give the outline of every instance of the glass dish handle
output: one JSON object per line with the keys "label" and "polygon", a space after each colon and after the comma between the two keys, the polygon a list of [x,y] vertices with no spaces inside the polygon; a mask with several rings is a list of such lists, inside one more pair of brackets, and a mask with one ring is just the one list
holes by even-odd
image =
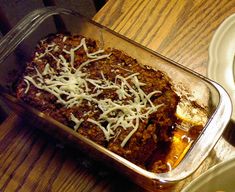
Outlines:
{"label": "glass dish handle", "polygon": [[0,63],[2,63],[12,51],[16,47],[23,41],[26,36],[25,34],[29,34],[33,32],[44,20],[52,15],[56,15],[61,13],[68,14],[74,14],[76,13],[72,11],[67,9],[61,8],[52,7],[48,7],[46,8],[38,9],[32,12],[25,17],[21,20],[20,20],[18,24],[13,28],[1,39],[0,44]]}

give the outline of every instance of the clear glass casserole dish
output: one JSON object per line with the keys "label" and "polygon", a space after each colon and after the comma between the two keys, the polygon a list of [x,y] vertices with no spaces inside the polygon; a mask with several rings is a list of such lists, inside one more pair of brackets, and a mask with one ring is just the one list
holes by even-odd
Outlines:
{"label": "clear glass casserole dish", "polygon": [[[160,55],[86,18],[74,11],[61,8],[51,7],[42,9],[36,10],[28,15],[3,38],[0,43],[0,77],[1,99],[3,100],[28,121],[35,123],[35,121],[39,122],[40,128],[64,141],[77,146],[95,158],[111,165],[119,171],[126,175],[132,180],[144,188],[152,190],[168,186],[186,178],[196,170],[207,156],[222,134],[231,116],[232,111],[232,107],[230,99],[228,95],[220,85]],[[32,57],[32,52],[38,41],[50,34],[59,32],[70,32],[75,34],[79,34],[98,41],[101,47],[105,48],[112,47],[123,51],[135,59],[140,63],[154,69],[163,71],[171,78],[176,91],[181,98],[181,102],[177,108],[177,115],[181,118],[195,125],[199,123],[203,125],[203,128],[199,135],[191,141],[186,146],[182,146],[179,154],[177,160],[171,170],[165,173],[154,173],[146,170],[136,165],[77,133],[73,130],[42,113],[16,98],[12,92],[12,88],[17,78],[22,74],[26,63]],[[182,139],[184,135],[180,135],[176,140]],[[186,128],[185,132],[193,131]]]}

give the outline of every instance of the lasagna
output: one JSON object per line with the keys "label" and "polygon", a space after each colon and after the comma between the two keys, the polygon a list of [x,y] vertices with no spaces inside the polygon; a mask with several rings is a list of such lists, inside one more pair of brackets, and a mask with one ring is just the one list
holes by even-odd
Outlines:
{"label": "lasagna", "polygon": [[142,167],[146,168],[148,163],[158,147],[171,142],[172,137],[177,119],[175,115],[178,102],[180,98],[175,92],[172,87],[171,81],[165,73],[143,66],[135,59],[120,50],[112,48],[101,49],[96,41],[79,35],[63,34],[53,34],[40,41],[36,47],[31,60],[27,64],[23,75],[17,83],[16,92],[17,97],[40,111],[73,129],[78,133],[117,154]]}

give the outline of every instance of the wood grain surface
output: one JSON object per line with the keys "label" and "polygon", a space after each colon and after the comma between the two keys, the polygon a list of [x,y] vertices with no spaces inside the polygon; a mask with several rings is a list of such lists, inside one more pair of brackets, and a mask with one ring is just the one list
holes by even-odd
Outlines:
{"label": "wood grain surface", "polygon": [[208,46],[215,31],[221,22],[230,15],[235,12],[235,0],[171,0],[167,1],[163,0],[131,0],[109,0],[109,2],[95,15],[94,20],[123,35],[179,63],[205,75],[208,61]]}
{"label": "wood grain surface", "polygon": [[[64,146],[57,140],[49,136],[12,113],[0,126],[0,192],[11,192],[15,191],[28,192],[34,191],[73,192],[88,192],[92,191],[97,192],[114,192],[123,191],[123,192],[146,191],[136,185],[117,172],[107,167],[104,162],[97,162],[90,159],[88,155],[74,149],[70,146]],[[159,0],[109,0],[103,8],[95,15],[94,20],[137,42],[150,48],[169,58],[202,74],[205,75],[208,61],[208,47],[211,39],[216,29],[226,17],[235,12],[235,0],[229,0]],[[177,184],[173,189],[164,191],[169,191],[178,192],[191,181],[197,177],[211,166],[234,155],[235,151],[234,147],[235,135],[233,130],[234,124],[231,122],[225,133],[209,156],[201,166],[192,176]]]}

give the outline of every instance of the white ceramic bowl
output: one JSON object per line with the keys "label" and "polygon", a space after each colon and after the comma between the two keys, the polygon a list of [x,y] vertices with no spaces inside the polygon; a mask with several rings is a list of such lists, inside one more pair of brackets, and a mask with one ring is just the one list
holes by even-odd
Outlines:
{"label": "white ceramic bowl", "polygon": [[[214,80],[223,86],[229,94],[233,103],[233,108],[235,109],[235,61],[234,62],[235,56],[235,14],[232,14],[222,22],[222,23],[218,28],[215,33],[211,41],[209,48],[209,52],[208,73],[208,77]],[[232,119],[235,120],[235,111],[234,109],[232,116]]]}
{"label": "white ceramic bowl", "polygon": [[182,192],[234,192],[235,190],[235,157],[232,158],[226,161],[220,163],[211,168],[203,174],[196,179],[191,182]]}

